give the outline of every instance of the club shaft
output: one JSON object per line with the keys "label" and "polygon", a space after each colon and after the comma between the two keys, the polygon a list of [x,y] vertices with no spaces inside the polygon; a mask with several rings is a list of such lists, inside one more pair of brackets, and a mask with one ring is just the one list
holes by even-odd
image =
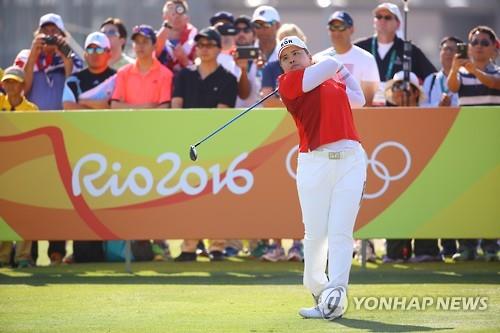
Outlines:
{"label": "club shaft", "polygon": [[277,93],[278,89],[277,87],[275,90],[245,110],[240,113],[223,125],[205,137],[195,144],[194,143],[194,147],[197,147],[199,145],[212,137],[238,119],[266,100],[272,96]]}

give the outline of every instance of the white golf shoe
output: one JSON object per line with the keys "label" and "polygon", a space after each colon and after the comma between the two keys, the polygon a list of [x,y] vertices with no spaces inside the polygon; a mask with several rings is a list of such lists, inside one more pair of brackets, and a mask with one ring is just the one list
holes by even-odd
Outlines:
{"label": "white golf shoe", "polygon": [[308,308],[301,308],[299,311],[299,315],[304,318],[307,319],[321,319],[323,318],[321,313],[317,305],[316,306]]}

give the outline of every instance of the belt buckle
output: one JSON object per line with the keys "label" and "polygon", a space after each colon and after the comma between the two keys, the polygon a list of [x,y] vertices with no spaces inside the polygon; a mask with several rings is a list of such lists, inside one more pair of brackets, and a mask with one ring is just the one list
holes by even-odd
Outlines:
{"label": "belt buckle", "polygon": [[332,160],[338,160],[342,159],[342,152],[329,152],[328,154],[328,158]]}

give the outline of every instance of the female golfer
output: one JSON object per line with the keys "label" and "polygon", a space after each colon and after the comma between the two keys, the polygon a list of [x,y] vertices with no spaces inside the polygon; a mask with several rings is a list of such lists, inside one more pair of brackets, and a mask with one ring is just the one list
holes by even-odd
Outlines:
{"label": "female golfer", "polygon": [[[350,104],[364,105],[364,98],[360,87],[348,71],[330,55],[314,61],[304,42],[295,36],[290,36],[280,41],[279,60],[284,73],[279,78],[279,93],[283,102],[295,121],[300,139],[297,172],[297,187],[305,229],[304,244],[304,285],[311,291],[316,302],[316,306],[299,310],[299,314],[306,318],[321,318],[322,314],[317,305],[317,301],[322,291],[328,288],[337,288],[341,297],[346,299],[347,288],[353,253],[353,228],[359,208],[366,176],[366,166],[365,153],[361,145],[359,136],[354,125]],[[340,317],[345,309],[336,312],[335,317]],[[328,258],[328,276],[325,272]],[[334,77],[341,78],[338,82]]]}

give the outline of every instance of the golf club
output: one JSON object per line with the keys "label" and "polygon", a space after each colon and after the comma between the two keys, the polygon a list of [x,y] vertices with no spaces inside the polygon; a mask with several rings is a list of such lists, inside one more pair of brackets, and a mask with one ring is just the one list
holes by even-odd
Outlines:
{"label": "golf club", "polygon": [[277,93],[278,89],[277,87],[276,89],[248,108],[240,113],[236,116],[220,127],[193,145],[190,145],[190,149],[189,154],[190,158],[192,161],[196,161],[198,156],[198,154],[195,148],[219,132],[225,128],[239,118],[272,96]]}

